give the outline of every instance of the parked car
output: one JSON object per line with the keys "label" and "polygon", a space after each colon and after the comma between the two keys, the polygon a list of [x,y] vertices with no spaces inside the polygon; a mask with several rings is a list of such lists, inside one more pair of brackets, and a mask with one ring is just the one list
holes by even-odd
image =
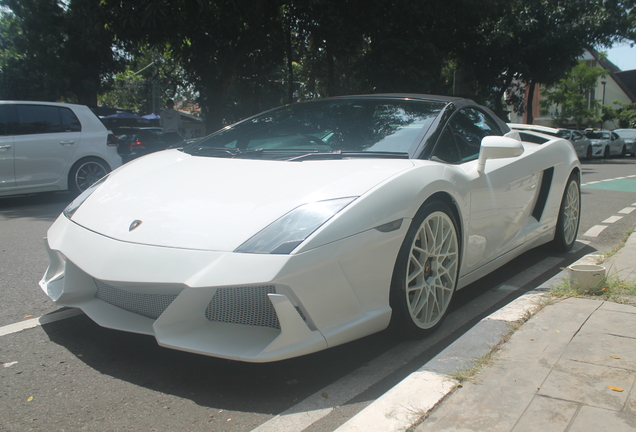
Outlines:
{"label": "parked car", "polygon": [[50,191],[69,190],[76,194],[82,192],[113,169],[119,167],[122,162],[117,152],[116,140],[87,106],[62,103],[23,101],[0,101],[0,196]]}
{"label": "parked car", "polygon": [[636,157],[636,129],[617,129],[613,131],[618,135],[618,136],[624,140],[626,147],[626,152],[632,155],[632,157]]}
{"label": "parked car", "polygon": [[118,144],[118,151],[124,163],[144,155],[169,148],[172,144],[164,141],[163,137],[162,128],[150,127],[140,128],[128,127],[114,129],[113,131],[116,136]]}
{"label": "parked car", "polygon": [[548,243],[560,250],[569,250],[576,240],[580,215],[580,163],[569,141],[528,131],[545,141],[541,144],[523,141],[488,109],[462,98],[410,94],[336,97],[287,105],[247,119],[184,147],[150,154],[111,173],[72,202],[49,230],[46,245],[51,263],[39,285],[56,304],[79,308],[101,326],[154,336],[161,346],[229,359],[253,362],[275,361],[319,351],[377,332],[390,325],[404,337],[423,337],[440,326],[455,293],[533,247]]}
{"label": "parked car", "polygon": [[[514,130],[525,131],[534,131],[543,134],[555,137],[560,137],[568,140],[573,146],[580,160],[585,159],[591,159],[593,154],[593,147],[591,142],[582,131],[567,129],[559,129],[538,125],[516,124],[510,123],[509,127]],[[539,135],[531,136],[522,135],[522,139],[529,140],[536,143],[541,143],[546,141],[545,137],[542,139]]]}
{"label": "parked car", "polygon": [[593,147],[592,143],[585,135],[582,131],[575,130],[571,129],[558,129],[557,136],[564,138],[570,141],[574,147],[579,159],[592,159],[593,155]]}
{"label": "parked car", "polygon": [[590,139],[593,147],[593,156],[607,158],[611,156],[617,156],[624,157],[627,152],[627,148],[623,139],[619,137],[616,133],[608,130],[586,130],[585,133],[586,137]]}

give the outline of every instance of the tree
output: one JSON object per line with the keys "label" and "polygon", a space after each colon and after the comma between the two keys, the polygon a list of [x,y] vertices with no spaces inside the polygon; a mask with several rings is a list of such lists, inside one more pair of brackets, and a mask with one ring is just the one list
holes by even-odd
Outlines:
{"label": "tree", "polygon": [[583,125],[591,125],[601,120],[598,111],[601,105],[593,96],[595,92],[599,78],[605,77],[608,73],[597,67],[588,67],[583,60],[573,68],[569,75],[553,87],[543,91],[544,98],[540,103],[543,110],[547,110],[554,105],[559,110],[554,117],[554,125],[558,127],[574,122],[576,129],[581,129]]}
{"label": "tree", "polygon": [[[3,79],[19,84],[15,96],[20,99],[63,100],[93,106],[97,105],[97,94],[105,75],[117,70],[120,64],[119,57],[113,49],[113,33],[105,27],[104,15],[100,13],[99,0],[72,0],[68,1],[44,0],[0,0],[0,6],[10,9],[9,17],[3,16],[3,23],[10,23],[8,37],[13,46],[9,54],[5,49],[2,72]],[[25,78],[30,85],[24,85]]]}
{"label": "tree", "polygon": [[[492,3],[492,11],[481,20],[473,38],[466,35],[458,53],[460,63],[469,69],[477,80],[480,93],[487,94],[494,109],[500,116],[505,117],[502,104],[504,94],[516,81],[524,83],[529,92],[526,102],[531,103],[536,82],[549,87],[567,75],[586,48],[602,45],[608,46],[621,35],[629,33],[631,9],[624,2],[613,0],[512,0]],[[527,113],[533,112],[530,105]],[[530,116],[528,122],[533,123]]]}

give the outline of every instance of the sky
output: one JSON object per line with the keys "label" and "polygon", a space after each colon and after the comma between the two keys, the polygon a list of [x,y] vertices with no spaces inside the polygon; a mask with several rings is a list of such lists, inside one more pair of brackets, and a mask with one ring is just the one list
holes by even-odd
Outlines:
{"label": "sky", "polygon": [[636,47],[631,47],[626,43],[624,44],[617,44],[612,48],[608,50],[600,49],[602,51],[606,51],[608,55],[609,60],[623,71],[632,70],[636,69]]}

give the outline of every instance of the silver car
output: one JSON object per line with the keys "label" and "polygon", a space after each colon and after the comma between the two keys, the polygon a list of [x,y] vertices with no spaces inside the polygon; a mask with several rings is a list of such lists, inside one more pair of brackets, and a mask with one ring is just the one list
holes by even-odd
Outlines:
{"label": "silver car", "polygon": [[632,155],[632,157],[636,157],[635,151],[636,149],[636,129],[617,129],[613,131],[618,135],[618,136],[624,140],[626,148],[626,152]]}
{"label": "silver car", "polygon": [[556,135],[559,137],[564,138],[570,141],[575,149],[579,159],[591,159],[593,156],[593,146],[591,141],[585,136],[583,132],[577,130],[565,129],[559,129]]}
{"label": "silver car", "polygon": [[607,130],[586,130],[585,133],[586,137],[592,142],[593,150],[593,157],[602,157],[607,158],[611,156],[617,156],[624,157],[628,151],[624,140],[614,132]]}

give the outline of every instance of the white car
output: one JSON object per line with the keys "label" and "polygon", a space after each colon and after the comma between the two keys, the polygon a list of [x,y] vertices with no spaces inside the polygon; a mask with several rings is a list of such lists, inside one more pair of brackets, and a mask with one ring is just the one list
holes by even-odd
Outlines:
{"label": "white car", "polygon": [[120,166],[122,162],[117,152],[117,142],[95,114],[87,106],[62,103],[26,101],[0,101],[0,196],[52,191],[69,190],[76,194],[86,189],[92,184],[112,170]]}
{"label": "white car", "polygon": [[627,153],[627,147],[624,140],[614,132],[607,130],[586,130],[585,133],[586,137],[591,141],[593,148],[593,156],[608,158],[611,156],[616,156],[625,157]]}
{"label": "white car", "polygon": [[331,98],[288,105],[239,122],[183,148],[154,153],[132,161],[100,181],[71,203],[48,231],[47,248],[51,263],[39,285],[56,304],[80,308],[100,326],[154,336],[161,346],[218,357],[250,362],[275,361],[319,351],[383,330],[390,324],[405,337],[421,337],[440,326],[454,293],[531,248],[549,242],[562,251],[571,248],[576,239],[580,214],[580,163],[569,141],[549,136],[542,145],[523,141],[489,110],[465,99],[424,95],[368,95]]}

